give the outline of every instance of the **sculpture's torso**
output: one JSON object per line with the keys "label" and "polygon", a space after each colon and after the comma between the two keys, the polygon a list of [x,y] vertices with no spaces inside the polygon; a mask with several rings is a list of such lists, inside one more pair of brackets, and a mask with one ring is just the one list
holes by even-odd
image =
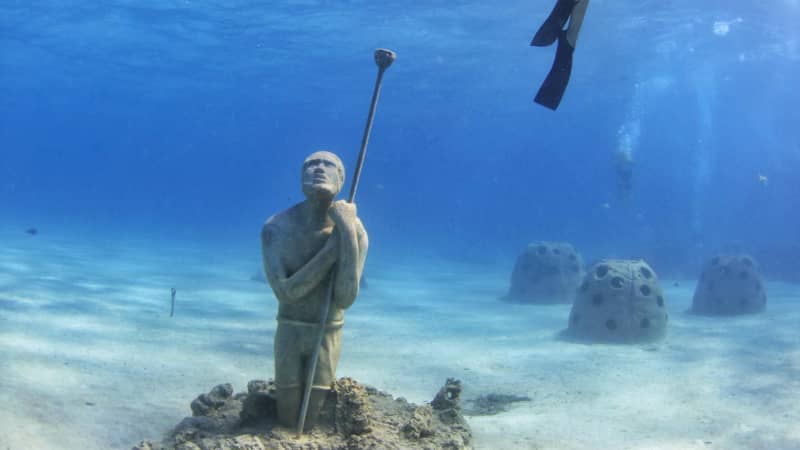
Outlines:
{"label": "sculpture's torso", "polygon": [[[333,225],[329,224],[319,230],[304,224],[299,216],[299,208],[295,206],[275,217],[273,223],[279,230],[281,241],[280,247],[281,259],[289,277],[301,268],[319,252],[333,232]],[[280,301],[278,312],[278,319],[314,323],[319,323],[322,310],[325,301],[330,280],[330,276],[326,276],[324,281],[311,290],[303,300],[291,304]],[[328,323],[341,323],[345,312],[332,304],[328,317]]]}

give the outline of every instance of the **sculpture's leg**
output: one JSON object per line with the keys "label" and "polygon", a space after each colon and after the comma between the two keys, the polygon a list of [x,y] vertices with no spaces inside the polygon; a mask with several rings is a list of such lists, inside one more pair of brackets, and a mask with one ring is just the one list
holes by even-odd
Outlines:
{"label": "sculpture's leg", "polygon": [[276,395],[276,405],[280,424],[293,429],[298,417],[302,400],[302,381],[304,376],[303,351],[303,333],[295,326],[278,322],[274,343],[274,356]]}
{"label": "sculpture's leg", "polygon": [[[315,385],[310,395],[307,417],[304,426],[304,432],[307,432],[316,425],[318,418],[330,389],[328,388],[317,388]],[[294,420],[296,426],[297,417],[295,414]]]}
{"label": "sculpture's leg", "polygon": [[296,424],[300,409],[303,393],[299,385],[296,387],[280,387],[276,389],[276,404],[278,415],[279,424],[288,428],[293,428]]}
{"label": "sculpture's leg", "polygon": [[341,346],[342,330],[340,326],[332,329],[327,329],[323,337],[318,358],[317,367],[314,378],[314,383],[309,400],[309,404],[304,427],[304,431],[309,430],[315,424],[324,405],[327,396],[331,388],[335,381],[335,372],[338,362],[341,350]]}

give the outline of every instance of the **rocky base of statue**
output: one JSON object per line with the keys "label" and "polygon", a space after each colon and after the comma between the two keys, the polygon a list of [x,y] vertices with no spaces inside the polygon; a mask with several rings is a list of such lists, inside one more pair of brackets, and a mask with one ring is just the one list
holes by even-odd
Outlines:
{"label": "rocky base of statue", "polygon": [[191,403],[193,417],[187,417],[173,429],[161,443],[142,442],[132,450],[211,450],[258,449],[295,450],[426,449],[434,450],[445,449],[471,449],[471,432],[462,414],[459,401],[461,386],[458,380],[448,379],[430,404],[418,406],[347,378],[338,379],[328,398],[315,427],[298,439],[294,431],[278,425],[275,404],[273,383],[257,380],[248,383],[248,391],[234,394],[231,384],[218,385],[207,394],[202,394]]}

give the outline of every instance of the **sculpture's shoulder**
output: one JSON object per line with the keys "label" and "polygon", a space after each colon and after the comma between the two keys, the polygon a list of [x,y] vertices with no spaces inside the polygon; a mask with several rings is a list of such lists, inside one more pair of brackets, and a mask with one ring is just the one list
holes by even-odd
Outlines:
{"label": "sculpture's shoulder", "polygon": [[295,229],[299,220],[300,208],[300,204],[296,204],[288,209],[274,215],[267,219],[262,227],[261,235],[263,243],[268,243],[285,235]]}

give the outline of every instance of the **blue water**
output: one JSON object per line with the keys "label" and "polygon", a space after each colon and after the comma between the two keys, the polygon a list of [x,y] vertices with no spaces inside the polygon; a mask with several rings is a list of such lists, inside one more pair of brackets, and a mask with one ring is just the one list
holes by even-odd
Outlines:
{"label": "blue water", "polygon": [[[251,243],[265,217],[299,200],[299,163],[309,151],[325,147],[340,154],[350,170],[355,163],[376,70],[371,60],[373,48],[384,46],[398,52],[397,62],[387,73],[357,202],[377,252],[405,251],[423,246],[456,257],[515,254],[529,240],[541,238],[568,240],[585,249],[598,246],[625,254],[668,240],[673,245],[717,248],[734,241],[748,247],[798,242],[800,145],[794,110],[800,99],[795,83],[800,70],[798,3],[708,2],[593,2],[582,30],[570,85],[560,109],[554,113],[530,101],[551,63],[554,48],[529,48],[528,40],[551,6],[546,2],[431,2],[376,4],[369,2],[89,2],[4,1],[0,7],[0,139],[2,146],[0,197],[3,221],[22,229],[34,225],[44,233],[142,234],[204,242]],[[616,200],[612,155],[633,122],[638,129],[631,143],[635,165],[633,194],[628,206]],[[758,174],[768,176],[767,186],[759,183]]]}
{"label": "blue water", "polygon": [[[40,239],[133,240],[157,253],[162,242],[199,248],[226,248],[259,270],[259,229],[265,218],[301,200],[300,163],[313,150],[327,148],[341,155],[350,175],[357,156],[376,72],[371,53],[378,47],[392,48],[399,57],[386,74],[356,204],[370,236],[370,261],[439,258],[509,266],[527,243],[537,239],[573,242],[587,261],[604,257],[647,257],[657,272],[693,278],[701,262],[722,251],[751,252],[761,261],[766,278],[787,281],[800,280],[800,136],[796,109],[800,102],[800,3],[796,0],[753,1],[592,1],[578,42],[571,83],[557,113],[531,102],[551,63],[555,48],[533,48],[527,44],[552,5],[550,1],[446,1],[390,2],[302,0],[278,2],[230,1],[74,1],[3,0],[0,4],[0,227],[6,235],[25,237],[25,229],[36,227]],[[624,148],[635,161],[631,198],[622,200],[615,189],[614,154]]]}

